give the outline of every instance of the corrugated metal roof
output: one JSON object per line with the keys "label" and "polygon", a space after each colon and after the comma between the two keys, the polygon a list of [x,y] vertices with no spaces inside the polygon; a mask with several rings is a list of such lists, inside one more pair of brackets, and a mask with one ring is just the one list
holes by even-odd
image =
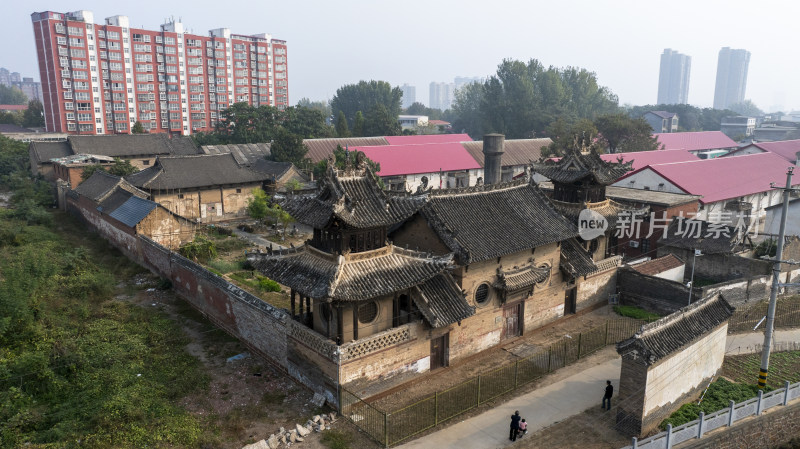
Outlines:
{"label": "corrugated metal roof", "polygon": [[738,144],[720,131],[705,131],[703,132],[656,133],[654,135],[663,146],[665,150],[682,149],[692,151],[716,149],[736,148]]}
{"label": "corrugated metal roof", "polygon": [[791,163],[782,157],[771,153],[760,153],[749,155],[651,165],[632,172],[621,178],[618,182],[645,170],[652,170],[682,190],[693,195],[702,195],[700,201],[705,204],[744,196],[771,190],[770,184],[775,183],[779,185],[785,184],[786,172]]}
{"label": "corrugated metal roof", "polygon": [[350,148],[364,152],[368,158],[380,164],[381,169],[378,175],[387,176],[443,172],[481,168],[478,163],[460,143],[456,142],[448,143],[394,145]]}
{"label": "corrugated metal roof", "polygon": [[384,137],[354,137],[352,138],[334,138],[312,139],[306,139],[302,142],[307,147],[308,151],[306,155],[315,164],[323,160],[327,160],[337,147],[338,144],[344,147],[385,145],[389,144]]}
{"label": "corrugated metal roof", "polygon": [[155,202],[136,197],[137,196],[131,196],[128,200],[107,215],[133,228],[153,210],[158,206]]}
{"label": "corrugated metal roof", "polygon": [[763,150],[780,156],[795,164],[798,158],[797,155],[800,150],[800,140],[786,140],[788,141],[765,142],[755,143],[755,145]]}
{"label": "corrugated metal roof", "polygon": [[[541,150],[552,143],[551,138],[538,138],[536,139],[513,139],[504,141],[504,153],[502,156],[502,166],[506,166],[527,165],[540,159],[541,155]],[[485,166],[482,141],[475,141],[473,142],[462,142],[464,147],[478,163],[481,168]]]}
{"label": "corrugated metal roof", "polygon": [[698,160],[700,159],[688,150],[680,149],[675,150],[667,150],[649,151],[609,154],[600,155],[601,159],[610,162],[615,162],[621,157],[623,162],[633,161],[632,170],[636,170],[647,165]]}
{"label": "corrugated metal roof", "polygon": [[386,136],[383,138],[387,141],[388,145],[409,145],[432,144],[442,143],[463,142],[467,142],[472,141],[468,134],[432,134],[430,135],[391,136]]}

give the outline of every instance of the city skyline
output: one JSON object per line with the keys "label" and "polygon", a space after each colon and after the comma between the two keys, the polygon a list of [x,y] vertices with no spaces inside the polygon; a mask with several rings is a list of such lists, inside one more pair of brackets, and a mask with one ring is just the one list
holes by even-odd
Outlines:
{"label": "city skyline", "polygon": [[[720,8],[710,4],[680,0],[668,9],[634,1],[614,1],[607,4],[576,0],[559,5],[510,2],[504,7],[476,14],[486,9],[483,3],[446,1],[433,4],[413,2],[399,9],[376,3],[308,1],[302,5],[289,2],[265,6],[230,0],[224,6],[179,0],[168,4],[147,0],[125,7],[92,0],[57,8],[66,11],[91,10],[99,20],[118,14],[129,16],[133,26],[156,30],[169,16],[179,19],[197,34],[205,34],[206,30],[224,27],[246,35],[265,31],[287,41],[292,51],[290,104],[304,97],[314,100],[331,99],[340,86],[370,79],[387,81],[394,86],[413,85],[422,91],[432,81],[451,80],[460,75],[485,77],[494,74],[502,59],[538,60],[545,66],[580,67],[596,73],[600,84],[607,87],[619,97],[620,104],[644,105],[654,103],[660,54],[664,48],[676,48],[693,58],[689,102],[695,106],[710,107],[713,103],[717,56],[721,47],[747,48],[753,56],[748,76],[747,97],[763,109],[800,109],[800,87],[793,84],[784,74],[800,71],[800,62],[779,51],[776,43],[793,41],[793,12],[800,12],[800,4],[779,2],[781,14],[776,16],[770,2],[755,8],[740,0]],[[12,3],[3,6],[9,21],[0,31],[4,45],[2,65],[23,73],[38,73],[30,13],[54,8],[52,4],[39,0]],[[754,23],[771,23],[769,36],[758,38],[736,26],[744,7]],[[653,19],[662,25],[680,24],[680,33],[652,33]],[[614,25],[599,32],[598,22]],[[532,28],[529,21],[547,16]],[[480,27],[481,33],[466,32]],[[322,67],[334,68],[323,72]]]}

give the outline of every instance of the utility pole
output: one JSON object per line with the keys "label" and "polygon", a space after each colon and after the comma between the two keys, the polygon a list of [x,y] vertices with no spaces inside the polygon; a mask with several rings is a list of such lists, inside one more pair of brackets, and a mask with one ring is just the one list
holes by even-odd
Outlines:
{"label": "utility pole", "polygon": [[694,249],[693,263],[692,266],[691,278],[689,284],[689,289],[690,287],[689,293],[688,304],[686,305],[690,305],[692,300],[693,285],[694,271],[695,273],[696,258],[697,256],[701,256],[703,255],[701,251],[702,250]]}
{"label": "utility pole", "polygon": [[[777,294],[780,287],[780,278],[782,257],[785,235],[785,230],[789,208],[789,198],[792,191],[800,189],[792,189],[791,181],[794,167],[789,167],[787,174],[786,185],[783,189],[783,197],[782,214],[780,223],[776,254],[773,264],[773,277],[767,316],[767,320],[764,337],[761,365],[758,381],[758,388],[763,390],[766,384],[773,333]],[[773,183],[770,188],[776,188]]]}

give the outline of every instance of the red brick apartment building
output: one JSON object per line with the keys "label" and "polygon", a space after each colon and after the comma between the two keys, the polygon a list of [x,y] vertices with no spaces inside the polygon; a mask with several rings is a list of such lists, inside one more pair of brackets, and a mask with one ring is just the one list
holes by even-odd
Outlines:
{"label": "red brick apartment building", "polygon": [[72,134],[99,134],[128,133],[137,120],[149,131],[188,135],[194,132],[211,130],[218,118],[219,112],[237,102],[286,108],[289,104],[286,41],[274,39],[268,33],[249,36],[233,34],[226,28],[210,30],[208,37],[186,33],[180,21],[169,20],[157,31],[131,28],[128,16],[107,17],[104,24],[93,23],[93,13],[86,11],[63,13],[46,11],[32,14],[33,25],[42,84],[45,121],[47,132],[66,132]]}

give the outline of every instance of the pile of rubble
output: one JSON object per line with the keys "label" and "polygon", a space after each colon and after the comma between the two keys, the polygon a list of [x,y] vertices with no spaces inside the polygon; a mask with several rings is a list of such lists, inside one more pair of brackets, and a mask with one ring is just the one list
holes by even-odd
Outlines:
{"label": "pile of rubble", "polygon": [[312,432],[321,432],[325,430],[330,430],[330,424],[336,421],[336,413],[332,412],[328,414],[316,415],[304,425],[296,424],[295,428],[288,431],[282,426],[276,434],[272,434],[269,438],[261,440],[255,443],[244,446],[242,449],[276,449],[282,446],[290,446],[296,443],[303,442],[305,437]]}

